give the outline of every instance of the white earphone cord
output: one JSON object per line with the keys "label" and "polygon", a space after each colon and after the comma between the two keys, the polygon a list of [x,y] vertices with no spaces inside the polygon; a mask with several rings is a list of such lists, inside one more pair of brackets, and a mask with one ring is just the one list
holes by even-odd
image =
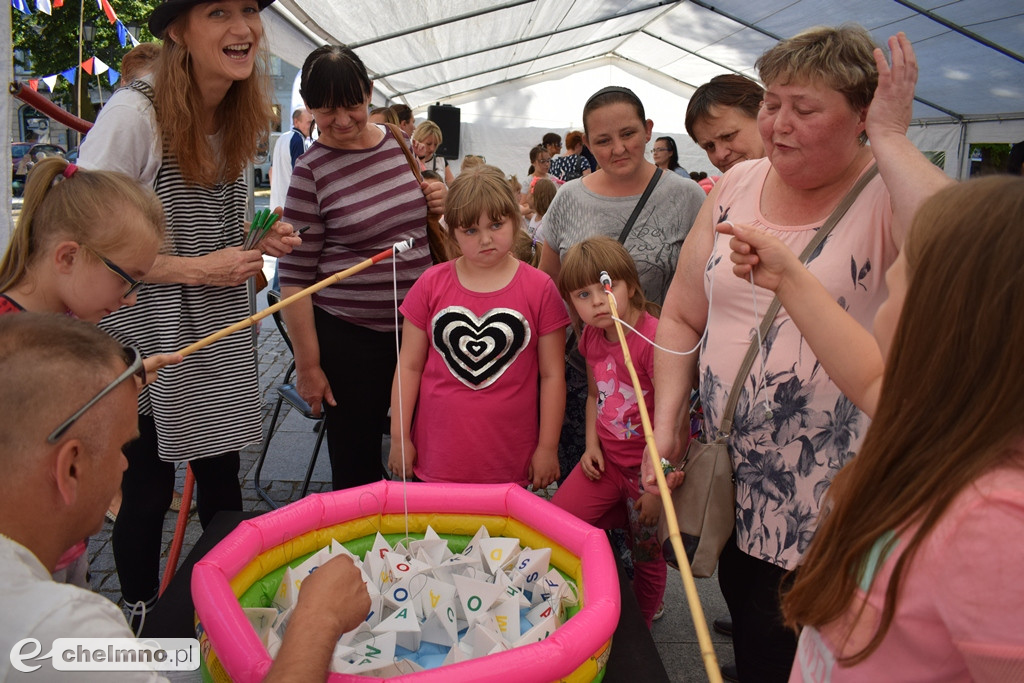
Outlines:
{"label": "white earphone cord", "polygon": [[[766,373],[766,362],[763,341],[760,330],[761,319],[758,312],[756,287],[752,271],[749,275],[753,305],[754,332],[757,336],[760,362],[760,376],[758,384],[755,388],[755,395],[763,389]],[[693,354],[698,350],[708,334],[708,325],[706,324],[704,330],[694,347],[687,351],[678,351],[666,348],[648,338],[628,323],[620,318],[614,317],[617,321],[654,347],[666,353],[680,356]],[[712,267],[710,276],[707,320],[710,321],[713,299],[715,271]],[[770,420],[772,415],[767,394],[764,398],[765,412],[765,419]],[[717,243],[720,233],[716,232],[709,263],[717,252]],[[721,222],[733,225],[729,220]]]}
{"label": "white earphone cord", "polygon": [[402,432],[400,445],[402,460],[402,485],[405,528],[405,537],[409,538],[409,514],[408,510],[405,445],[402,381],[401,377],[400,356],[400,346],[399,307],[397,289],[397,254],[404,250],[395,245],[394,252],[392,256],[393,284],[395,335],[397,388],[398,394],[398,417]]}

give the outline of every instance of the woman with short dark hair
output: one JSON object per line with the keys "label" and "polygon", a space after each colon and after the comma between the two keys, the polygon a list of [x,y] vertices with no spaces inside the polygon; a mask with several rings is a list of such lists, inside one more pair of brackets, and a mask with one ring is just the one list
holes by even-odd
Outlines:
{"label": "woman with short dark hair", "polygon": [[764,147],[757,129],[757,118],[764,95],[764,90],[757,82],[737,74],[725,74],[714,77],[708,82],[698,87],[689,101],[685,117],[685,126],[689,135],[706,153],[710,161],[723,173],[739,162],[764,157]]}
{"label": "woman with short dark hair", "polygon": [[[367,122],[373,84],[360,58],[346,46],[326,45],[315,50],[305,59],[300,78],[300,94],[312,114],[320,136],[296,163],[285,207],[286,219],[309,227],[302,245],[279,262],[283,297],[361,262],[400,241],[412,238],[415,246],[394,259],[398,304],[418,277],[432,264],[427,237],[427,212],[442,213],[447,190],[442,182],[418,183],[393,129]],[[316,415],[324,411],[334,490],[380,481],[384,473],[381,462],[382,435],[386,429],[392,378],[396,367],[393,269],[389,266],[340,281],[282,310],[293,343],[296,368],[296,388]]]}

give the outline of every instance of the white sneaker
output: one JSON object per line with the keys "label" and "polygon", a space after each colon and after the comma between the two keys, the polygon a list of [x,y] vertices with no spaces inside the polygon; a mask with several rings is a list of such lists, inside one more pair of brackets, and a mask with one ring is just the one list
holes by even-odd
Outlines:
{"label": "white sneaker", "polygon": [[660,619],[664,616],[665,610],[665,606],[662,602],[652,618],[652,621],[656,621]]}

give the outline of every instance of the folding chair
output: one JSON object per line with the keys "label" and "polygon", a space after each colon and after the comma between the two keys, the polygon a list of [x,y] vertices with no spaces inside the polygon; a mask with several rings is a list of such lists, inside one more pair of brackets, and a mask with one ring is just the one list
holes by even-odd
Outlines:
{"label": "folding chair", "polygon": [[[306,472],[300,497],[304,497],[307,493],[311,478],[326,431],[323,416],[319,417],[314,416],[310,407],[299,394],[291,381],[296,366],[293,359],[284,377],[284,383],[276,387],[278,397],[261,453],[257,461],[254,476],[254,486],[258,495],[273,508],[279,508],[278,504],[271,499],[267,491],[260,483],[260,474],[273,436],[277,427],[277,422],[282,406],[286,402],[293,408],[297,410],[306,418],[315,422],[314,429],[318,434]],[[276,325],[290,351],[293,349],[286,327],[279,311],[272,314]],[[273,305],[280,301],[280,292],[268,288],[267,293],[268,304]]]}

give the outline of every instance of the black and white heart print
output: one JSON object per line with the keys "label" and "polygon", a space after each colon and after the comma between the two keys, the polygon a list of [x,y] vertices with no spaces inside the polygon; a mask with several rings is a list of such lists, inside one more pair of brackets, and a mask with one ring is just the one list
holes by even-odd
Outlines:
{"label": "black and white heart print", "polygon": [[479,318],[466,307],[452,306],[439,311],[434,317],[432,324],[432,344],[441,355],[452,374],[467,386],[475,390],[488,387],[499,378],[529,344],[531,337],[530,325],[520,312],[506,308],[494,308]]}

